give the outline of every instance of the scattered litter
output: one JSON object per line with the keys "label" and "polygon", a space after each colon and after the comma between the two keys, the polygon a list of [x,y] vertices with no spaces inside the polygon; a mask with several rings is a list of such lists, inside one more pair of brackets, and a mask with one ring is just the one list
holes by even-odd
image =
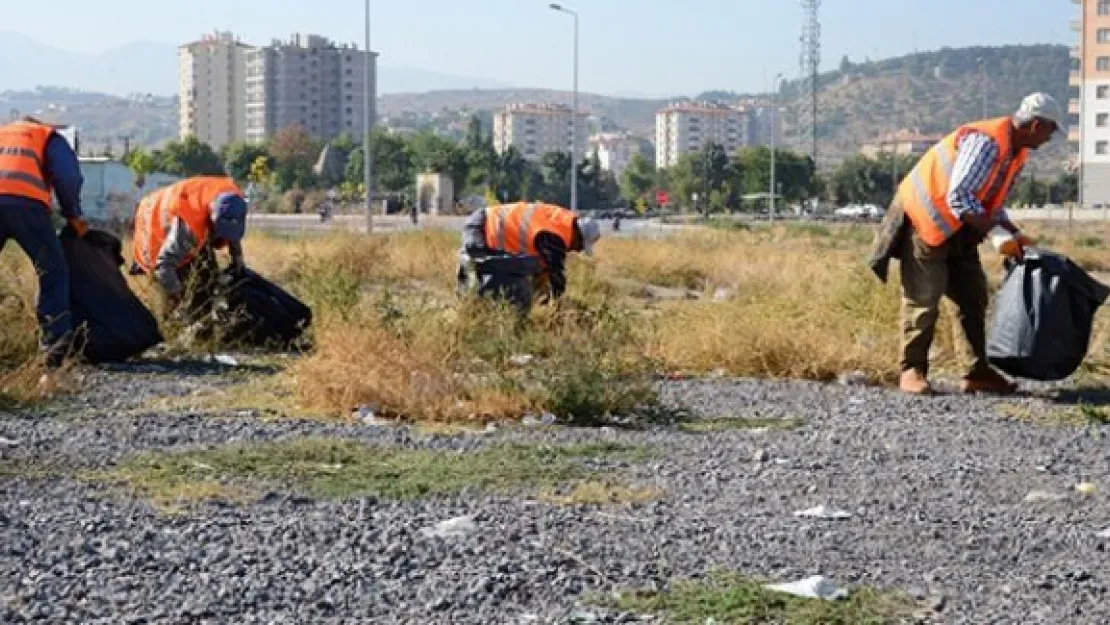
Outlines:
{"label": "scattered litter", "polygon": [[714,301],[720,302],[729,300],[733,294],[733,290],[728,288],[717,288],[714,293],[713,297]]}
{"label": "scattered litter", "polygon": [[375,404],[363,404],[356,408],[353,415],[356,421],[365,425],[375,425],[378,423],[376,415],[380,408]]}
{"label": "scattered litter", "polygon": [[508,362],[514,366],[521,367],[527,366],[533,362],[535,357],[530,354],[518,354],[510,357]]}
{"label": "scattered litter", "polygon": [[457,538],[464,537],[479,530],[472,516],[461,516],[446,520],[441,522],[431,527],[425,528],[421,531],[425,536],[445,538]]}
{"label": "scattered litter", "polygon": [[4,437],[0,437],[0,447],[15,447],[20,445],[22,441],[14,439],[9,439]]}
{"label": "scattered litter", "polygon": [[552,413],[548,412],[544,412],[541,416],[540,420],[543,425],[547,426],[554,425],[557,420],[556,416]]}
{"label": "scattered litter", "polygon": [[232,367],[236,367],[240,364],[235,358],[229,355],[225,354],[217,354],[212,357],[212,360],[216,363],[225,366]]}
{"label": "scattered litter", "polygon": [[810,509],[793,512],[795,517],[804,518],[815,518],[837,520],[849,519],[853,516],[848,511],[830,508],[822,504]]}
{"label": "scattered litter", "polygon": [[1086,495],[1090,495],[1094,494],[1098,490],[1095,484],[1089,482],[1085,482],[1076,485],[1075,490],[1081,494]]}
{"label": "scattered litter", "polygon": [[202,462],[196,461],[192,461],[191,463],[193,467],[201,470],[208,471],[212,471],[215,469],[210,465]]}
{"label": "scattered litter", "polygon": [[818,575],[793,582],[765,585],[766,589],[802,597],[827,600],[836,600],[847,599],[849,595],[848,590],[839,586],[834,582],[822,576]]}
{"label": "scattered litter", "polygon": [[727,376],[728,374],[727,370],[723,368],[717,368],[710,373],[710,377],[719,379]]}
{"label": "scattered litter", "polygon": [[753,459],[755,463],[763,463],[769,461],[770,455],[768,451],[764,449],[760,449],[755,452]]}
{"label": "scattered litter", "polygon": [[789,460],[785,458],[774,458],[774,463],[778,465],[783,465],[788,464]]}
{"label": "scattered litter", "polygon": [[523,416],[521,424],[528,427],[545,426],[550,426],[555,424],[557,420],[556,416],[549,412],[545,412],[538,416],[529,413]]}
{"label": "scattered litter", "polygon": [[1108,527],[1108,528],[1096,534],[1098,538],[1110,539],[1110,527]]}
{"label": "scattered litter", "polygon": [[856,371],[841,373],[838,377],[838,383],[843,386],[864,386],[868,384],[870,380],[868,374],[858,370]]}
{"label": "scattered litter", "polygon": [[494,422],[490,422],[486,424],[484,431],[486,433],[494,433],[498,431],[498,427]]}
{"label": "scattered litter", "polygon": [[1035,490],[1028,493],[1024,498],[1024,502],[1029,503],[1062,501],[1067,499],[1067,495],[1059,493],[1055,493],[1046,491]]}

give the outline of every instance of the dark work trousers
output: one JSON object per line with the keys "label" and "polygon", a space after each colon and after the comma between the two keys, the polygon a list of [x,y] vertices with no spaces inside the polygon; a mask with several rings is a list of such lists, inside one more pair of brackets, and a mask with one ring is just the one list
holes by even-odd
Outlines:
{"label": "dark work trousers", "polygon": [[4,248],[9,239],[14,241],[31,259],[39,278],[39,291],[37,307],[37,317],[42,332],[41,341],[45,349],[57,348],[64,351],[72,334],[73,321],[70,309],[70,279],[69,270],[49,213],[44,209],[19,204],[7,205],[0,199],[0,251]]}

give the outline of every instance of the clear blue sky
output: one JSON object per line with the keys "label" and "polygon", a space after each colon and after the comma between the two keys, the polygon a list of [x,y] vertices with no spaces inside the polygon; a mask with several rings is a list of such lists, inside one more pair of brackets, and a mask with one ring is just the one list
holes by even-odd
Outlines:
{"label": "clear blue sky", "polygon": [[[797,76],[801,11],[798,0],[567,0],[581,16],[581,89],[594,92],[658,94],[691,93],[710,88],[762,91],[776,71]],[[552,12],[543,0],[372,0],[372,46],[381,52],[381,64],[494,79],[518,86],[570,87],[571,17]],[[248,43],[262,43],[295,31],[320,33],[343,41],[363,41],[361,0],[51,0],[47,9],[35,2],[5,2],[3,29],[13,29],[57,47],[83,51],[101,51],[139,40],[181,43],[215,27],[239,33]],[[856,61],[948,46],[1073,42],[1068,22],[1078,14],[1070,0],[824,0],[821,15],[823,26],[823,66],[835,66],[846,53]]]}

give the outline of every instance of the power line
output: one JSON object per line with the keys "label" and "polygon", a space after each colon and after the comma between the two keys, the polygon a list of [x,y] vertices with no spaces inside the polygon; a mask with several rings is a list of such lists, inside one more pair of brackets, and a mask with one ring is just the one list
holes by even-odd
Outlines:
{"label": "power line", "polygon": [[[809,132],[811,144],[811,156],[816,167],[818,157],[817,134],[819,114],[818,101],[821,27],[818,14],[821,0],[800,0],[804,13],[803,26],[801,38],[800,73],[804,87],[803,92],[801,123],[801,133]],[[807,98],[809,106],[804,106]]]}

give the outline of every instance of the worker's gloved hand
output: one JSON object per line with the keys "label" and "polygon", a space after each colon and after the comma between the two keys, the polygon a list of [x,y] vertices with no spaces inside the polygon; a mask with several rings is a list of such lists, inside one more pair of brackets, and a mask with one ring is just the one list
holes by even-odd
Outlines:
{"label": "worker's gloved hand", "polygon": [[79,238],[83,238],[87,233],[89,228],[87,222],[83,219],[79,217],[69,217],[66,221],[67,225],[72,229]]}

